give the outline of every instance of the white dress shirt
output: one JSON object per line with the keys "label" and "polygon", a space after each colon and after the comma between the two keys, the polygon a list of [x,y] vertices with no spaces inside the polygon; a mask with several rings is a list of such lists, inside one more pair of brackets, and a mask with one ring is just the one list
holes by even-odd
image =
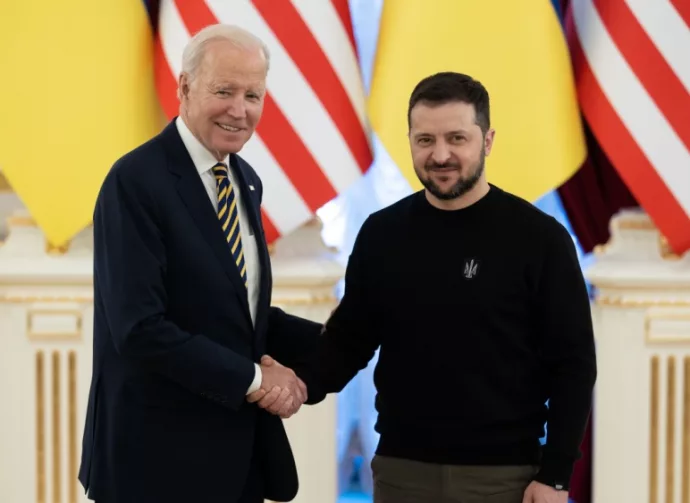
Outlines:
{"label": "white dress shirt", "polygon": [[[257,242],[248,219],[246,207],[242,202],[242,196],[237,179],[230,166],[228,154],[222,162],[228,167],[229,179],[234,191],[240,222],[240,229],[246,267],[249,305],[252,322],[256,323],[256,313],[258,302],[260,283],[260,273]],[[200,142],[192,133],[182,118],[178,117],[176,121],[176,127],[187,150],[201,178],[214,210],[218,212],[217,190],[215,178],[211,170],[218,161]],[[255,364],[255,376],[246,394],[260,389],[262,377],[260,366]]]}

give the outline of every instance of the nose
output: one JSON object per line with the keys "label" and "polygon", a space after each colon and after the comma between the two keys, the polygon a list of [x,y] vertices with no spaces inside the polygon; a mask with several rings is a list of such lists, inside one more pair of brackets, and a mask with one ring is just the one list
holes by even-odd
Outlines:
{"label": "nose", "polygon": [[234,119],[244,119],[246,116],[246,106],[244,96],[240,93],[235,94],[228,101],[227,114]]}
{"label": "nose", "polygon": [[434,149],[432,153],[432,159],[435,163],[439,164],[443,164],[450,160],[451,154],[450,150],[445,142],[438,142],[434,145]]}

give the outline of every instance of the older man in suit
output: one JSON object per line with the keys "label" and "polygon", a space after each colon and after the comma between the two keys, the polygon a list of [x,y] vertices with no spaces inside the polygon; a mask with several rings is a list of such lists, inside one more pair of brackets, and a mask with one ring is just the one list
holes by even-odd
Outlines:
{"label": "older man in suit", "polygon": [[[289,367],[298,364],[317,339],[322,326],[270,307],[272,281],[269,256],[260,218],[262,183],[253,168],[237,154],[252,135],[262,114],[270,55],[260,39],[234,26],[215,25],[199,32],[185,49],[179,84],[180,114],[159,135],[119,159],[105,178],[94,212],[94,278],[95,302],[93,374],[84,434],[82,462],[79,477],[90,498],[100,503],[232,503],[257,503],[265,500],[290,501],[297,492],[297,472],[281,419],[293,415],[306,399],[306,388]],[[257,392],[278,399],[269,411],[248,402],[247,395]],[[270,353],[278,362],[261,363],[261,355]]]}

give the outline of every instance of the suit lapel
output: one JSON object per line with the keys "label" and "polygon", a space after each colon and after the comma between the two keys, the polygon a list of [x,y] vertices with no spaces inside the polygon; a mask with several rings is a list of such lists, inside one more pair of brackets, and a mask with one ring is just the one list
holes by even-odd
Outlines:
{"label": "suit lapel", "polygon": [[242,198],[256,242],[259,260],[260,279],[258,304],[257,309],[256,332],[259,336],[256,341],[257,345],[261,344],[261,337],[265,332],[264,325],[267,321],[267,309],[270,301],[269,297],[272,283],[270,258],[262,228],[259,207],[255,202],[255,195],[250,187],[251,176],[247,170],[245,162],[236,155],[230,155],[231,170],[233,169],[240,187]]}
{"label": "suit lapel", "polygon": [[228,245],[223,234],[217,215],[210,202],[202,181],[177,131],[173,120],[161,134],[170,155],[169,162],[170,170],[179,176],[176,187],[180,196],[191,215],[192,219],[211,248],[233,285],[239,299],[250,322],[251,318],[249,308],[247,291],[238,269],[233,259]]}

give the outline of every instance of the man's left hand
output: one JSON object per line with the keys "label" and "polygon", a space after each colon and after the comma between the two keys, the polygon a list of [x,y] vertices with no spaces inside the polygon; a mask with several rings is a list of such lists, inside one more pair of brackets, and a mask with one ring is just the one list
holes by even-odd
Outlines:
{"label": "man's left hand", "polygon": [[568,503],[568,491],[556,490],[555,488],[533,481],[527,488],[525,491],[522,503]]}

